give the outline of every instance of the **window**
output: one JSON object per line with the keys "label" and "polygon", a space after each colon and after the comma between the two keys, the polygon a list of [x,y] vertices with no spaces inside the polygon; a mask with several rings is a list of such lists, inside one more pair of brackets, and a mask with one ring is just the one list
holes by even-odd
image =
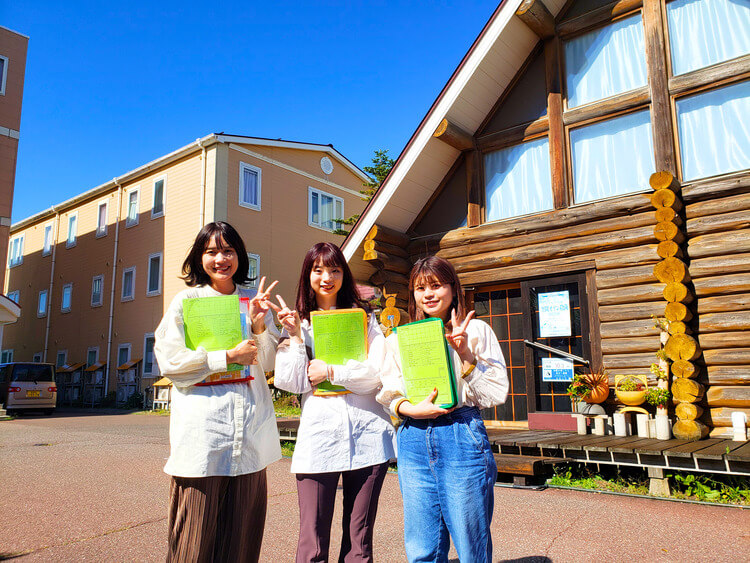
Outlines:
{"label": "window", "polygon": [[575,38],[565,43],[564,49],[568,107],[575,107],[632,90],[647,84],[647,70],[645,60],[644,31],[641,15],[637,14]]}
{"label": "window", "polygon": [[649,175],[654,171],[654,155],[649,110],[633,113],[574,129],[570,133],[572,170],[575,204],[645,190],[648,186]]}
{"label": "window", "polygon": [[239,192],[239,206],[257,210],[261,210],[261,169],[246,163],[240,162],[240,169]]}
{"label": "window", "polygon": [[486,221],[492,221],[549,210],[554,208],[551,180],[549,149],[549,140],[545,137],[486,154],[484,158],[486,199]]}
{"label": "window", "polygon": [[338,228],[340,220],[344,218],[344,204],[343,199],[313,188],[309,186],[309,204],[308,225],[331,231]]}
{"label": "window", "polygon": [[56,359],[56,367],[62,367],[66,365],[67,365],[67,350],[62,350],[57,352]]}
{"label": "window", "polygon": [[161,292],[162,253],[156,253],[149,255],[148,270],[147,292],[147,296],[159,295]]}
{"label": "window", "polygon": [[39,353],[35,353],[33,356],[32,361],[36,363],[42,362],[42,354],[40,351]]}
{"label": "window", "polygon": [[121,297],[121,301],[129,301],[134,299],[135,270],[135,267],[130,267],[123,270],[122,282]]}
{"label": "window", "polygon": [[16,266],[22,264],[23,260],[23,250],[25,234],[20,236],[13,238],[10,242],[9,263],[9,267]]}
{"label": "window", "polygon": [[39,292],[37,314],[40,318],[46,316],[47,312],[48,290],[43,290]]}
{"label": "window", "polygon": [[17,304],[19,304],[20,300],[20,295],[18,290],[7,293],[7,296],[9,299]]}
{"label": "window", "polygon": [[108,205],[106,201],[99,203],[97,213],[97,220],[96,237],[106,236],[107,231]]}
{"label": "window", "polygon": [[155,339],[153,333],[149,333],[144,336],[143,370],[144,376],[156,376],[158,373],[158,366],[154,358],[154,347]]}
{"label": "window", "polygon": [[68,233],[67,238],[66,245],[67,249],[76,245],[77,237],[77,211],[68,216]]}
{"label": "window", "polygon": [[8,350],[3,350],[0,354],[0,363],[6,363],[13,362],[13,350],[11,349],[6,349]]}
{"label": "window", "polygon": [[249,265],[248,270],[248,278],[251,280],[247,283],[247,287],[256,288],[258,287],[260,267],[260,255],[252,253],[247,253]]}
{"label": "window", "polygon": [[98,362],[99,347],[90,347],[87,351],[87,358],[86,362],[88,368]]}
{"label": "window", "polygon": [[153,185],[153,200],[152,205],[151,218],[156,218],[164,215],[165,199],[165,187],[166,177],[163,177],[156,180]]}
{"label": "window", "polygon": [[7,57],[0,55],[0,95],[5,95],[6,84],[8,63],[9,59]]}
{"label": "window", "polygon": [[118,367],[123,365],[130,361],[131,355],[131,344],[122,344],[118,346],[117,367]]}
{"label": "window", "polygon": [[103,303],[103,285],[104,275],[99,275],[92,278],[92,282],[91,297],[91,306],[94,307],[101,306]]}
{"label": "window", "polygon": [[139,188],[134,188],[128,192],[127,203],[127,212],[125,226],[130,227],[138,224],[139,220]]}
{"label": "window", "polygon": [[43,256],[47,256],[51,253],[53,241],[53,224],[47,224],[44,228]]}
{"label": "window", "polygon": [[68,312],[71,310],[72,300],[72,284],[63,285],[62,293],[61,312]]}
{"label": "window", "polygon": [[750,80],[682,98],[676,100],[676,109],[683,180],[687,181],[750,168],[750,130],[747,125],[747,117],[750,113]]}
{"label": "window", "polygon": [[666,9],[671,49],[673,75],[679,75],[738,57],[750,53],[750,4],[733,0],[674,0],[666,4]]}

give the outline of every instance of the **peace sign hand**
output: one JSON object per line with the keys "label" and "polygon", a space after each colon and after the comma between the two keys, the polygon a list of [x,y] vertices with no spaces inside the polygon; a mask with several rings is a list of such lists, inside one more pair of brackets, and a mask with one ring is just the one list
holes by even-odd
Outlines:
{"label": "peace sign hand", "polygon": [[445,337],[451,345],[458,353],[462,360],[472,363],[474,359],[473,355],[468,345],[468,338],[466,330],[470,321],[475,316],[475,310],[468,313],[463,322],[459,324],[456,317],[455,308],[451,312],[451,320],[452,332]]}
{"label": "peace sign hand", "polygon": [[254,334],[261,334],[265,329],[265,325],[264,320],[265,316],[270,309],[271,303],[269,299],[270,293],[274,287],[279,283],[275,281],[264,291],[264,287],[266,279],[264,275],[260,280],[256,294],[250,301],[250,305],[249,312],[252,325],[252,330]]}
{"label": "peace sign hand", "polygon": [[268,302],[269,306],[277,313],[277,317],[283,328],[286,329],[290,337],[300,337],[300,331],[301,323],[298,311],[289,309],[289,308],[280,295],[276,295],[280,307],[269,301]]}

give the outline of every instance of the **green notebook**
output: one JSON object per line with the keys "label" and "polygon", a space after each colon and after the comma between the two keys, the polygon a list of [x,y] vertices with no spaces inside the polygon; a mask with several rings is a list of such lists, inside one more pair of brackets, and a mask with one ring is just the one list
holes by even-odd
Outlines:
{"label": "green notebook", "polygon": [[445,336],[444,324],[440,318],[429,318],[394,328],[398,340],[402,371],[407,397],[411,403],[416,404],[425,399],[436,387],[439,391],[434,403],[443,408],[453,408],[458,403],[455,379],[449,346]]}
{"label": "green notebook", "polygon": [[[241,315],[238,295],[228,295],[183,299],[183,313],[185,342],[187,349],[196,350],[199,346],[208,351],[229,350],[233,348],[244,339]],[[231,372],[243,370],[243,366],[236,364],[228,364],[227,371]]]}
{"label": "green notebook", "polygon": [[[339,309],[324,311],[312,311],[310,317],[313,333],[314,357],[332,365],[345,365],[348,360],[353,360],[364,362],[367,358],[367,313],[359,307],[350,309]],[[320,396],[345,394],[350,392],[345,387],[334,385],[326,380],[316,386],[314,394]]]}

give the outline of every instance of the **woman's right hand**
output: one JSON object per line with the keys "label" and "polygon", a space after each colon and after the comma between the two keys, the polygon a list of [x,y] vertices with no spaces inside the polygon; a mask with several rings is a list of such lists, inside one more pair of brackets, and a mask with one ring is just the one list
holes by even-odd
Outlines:
{"label": "woman's right hand", "polygon": [[252,339],[242,341],[232,349],[226,351],[227,364],[233,363],[243,365],[253,365],[257,364],[257,356],[258,352],[256,344]]}
{"label": "woman's right hand", "polygon": [[298,311],[289,309],[289,308],[280,295],[276,295],[277,299],[280,305],[280,307],[269,301],[269,305],[276,311],[278,320],[282,327],[286,330],[290,337],[300,338],[301,332],[301,323]]}
{"label": "woman's right hand", "polygon": [[433,403],[439,392],[436,387],[425,399],[415,405],[407,400],[401,403],[398,407],[398,415],[418,419],[434,419],[442,415],[452,412],[456,408],[447,409],[441,408]]}

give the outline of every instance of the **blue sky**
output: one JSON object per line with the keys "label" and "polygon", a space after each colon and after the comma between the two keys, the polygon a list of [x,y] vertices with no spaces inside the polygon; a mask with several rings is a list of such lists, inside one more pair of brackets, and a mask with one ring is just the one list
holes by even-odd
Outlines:
{"label": "blue sky", "polygon": [[402,2],[334,2],[330,1],[201,3],[164,1],[149,3],[56,2],[0,0],[0,24],[30,37],[27,64],[13,212],[13,223],[98,185],[210,133],[217,132],[331,144],[360,167],[368,165],[375,149],[387,149],[395,159],[496,7],[497,1],[481,0]]}

